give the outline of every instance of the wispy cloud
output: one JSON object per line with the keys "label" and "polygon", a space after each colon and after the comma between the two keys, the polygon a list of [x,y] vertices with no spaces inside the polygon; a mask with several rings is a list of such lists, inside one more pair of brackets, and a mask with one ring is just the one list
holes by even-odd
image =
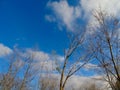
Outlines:
{"label": "wispy cloud", "polygon": [[54,21],[55,22],[56,21],[58,23],[59,27],[63,27],[63,26],[67,28],[68,30],[72,31],[77,27],[76,23],[77,19],[81,17],[81,11],[79,6],[74,7],[69,5],[67,1],[65,0],[61,0],[60,2],[54,1],[56,2],[48,2],[47,7],[50,7],[52,10],[55,16],[51,17],[51,15],[47,15],[46,19],[49,21]]}
{"label": "wispy cloud", "polygon": [[92,11],[96,9],[99,9],[104,10],[108,13],[113,14],[117,17],[120,18],[119,14],[120,12],[120,1],[118,0],[109,0],[111,1],[107,0],[79,0],[79,4],[78,4],[75,6],[73,6],[69,5],[68,1],[66,0],[62,0],[58,1],[48,2],[47,7],[49,7],[52,11],[53,14],[51,15],[46,15],[46,19],[51,22],[56,22],[58,23],[58,27],[62,28],[64,27],[68,28],[66,29],[70,31],[75,31],[80,24],[81,23],[75,22],[78,20],[85,20],[85,22],[90,23],[92,23],[94,20],[92,16]]}
{"label": "wispy cloud", "polygon": [[37,51],[36,49],[36,51],[31,49],[27,49],[26,52],[29,56],[30,54],[34,60],[41,60],[42,61],[49,60],[49,55],[46,53],[42,51]]}
{"label": "wispy cloud", "polygon": [[56,70],[57,64],[56,62],[61,63],[63,62],[63,57],[59,55],[55,55],[55,56],[51,54],[41,51],[34,50],[30,49],[27,49],[25,54],[23,55],[27,56],[25,55],[29,56],[33,56],[30,58],[34,58],[32,59],[35,60],[34,66],[36,69],[40,69],[41,70],[42,69],[44,71],[52,71]]}
{"label": "wispy cloud", "polygon": [[12,49],[11,49],[8,47],[2,44],[0,44],[0,57],[3,57],[12,53]]}
{"label": "wispy cloud", "polygon": [[108,12],[108,13],[112,13],[116,15],[117,16],[119,16],[120,9],[119,5],[120,7],[120,3],[119,0],[109,0],[111,1],[107,0],[80,0],[81,6],[83,7],[81,7],[85,13],[87,17],[88,16],[90,15],[92,10],[96,9],[100,9],[99,8]]}
{"label": "wispy cloud", "polygon": [[[90,85],[93,85],[91,84],[96,85],[96,87],[100,88],[98,89],[106,90],[107,84],[108,83],[102,80],[104,78],[101,76],[94,76],[90,77],[82,76],[74,75],[67,81],[65,89],[68,90],[85,90],[87,87],[89,90]],[[51,73],[53,74],[49,74],[49,76],[45,74],[42,75],[42,78],[48,78],[48,79],[52,81],[50,81],[48,82],[52,82],[53,79],[53,82],[55,80],[56,87],[57,87],[58,89],[59,85],[60,74],[55,74]],[[49,83],[52,84],[54,83]]]}
{"label": "wispy cloud", "polygon": [[84,69],[87,70],[92,70],[100,68],[98,66],[98,65],[90,63],[86,63],[88,64],[84,65]]}
{"label": "wispy cloud", "polygon": [[60,55],[56,54],[57,55],[53,55],[49,53],[47,53],[43,51],[38,50],[34,50],[30,48],[25,48],[24,51],[22,51],[18,49],[15,47],[15,50],[13,50],[6,46],[2,44],[0,44],[0,57],[6,57],[6,56],[11,54],[12,55],[17,52],[18,53],[20,57],[23,57],[20,59],[15,61],[15,66],[19,67],[23,65],[24,62],[23,62],[22,58],[29,58],[33,60],[33,68],[36,69],[44,71],[49,71],[47,72],[54,71],[55,71],[58,66],[58,64],[63,63],[64,59],[64,57]]}

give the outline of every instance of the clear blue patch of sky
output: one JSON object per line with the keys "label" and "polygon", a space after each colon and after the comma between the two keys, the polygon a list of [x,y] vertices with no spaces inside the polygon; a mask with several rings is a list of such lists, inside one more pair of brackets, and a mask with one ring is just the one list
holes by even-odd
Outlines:
{"label": "clear blue patch of sky", "polygon": [[80,5],[80,0],[67,0],[68,4],[71,6],[75,6]]}
{"label": "clear blue patch of sky", "polygon": [[17,44],[21,47],[33,47],[37,44],[43,51],[50,52],[51,50],[55,50],[60,53],[62,53],[63,49],[64,48],[65,48],[67,40],[67,36],[65,30],[61,31],[57,28],[55,23],[50,23],[45,20],[45,16],[47,12],[46,3],[47,5],[48,0],[40,1],[42,0],[3,0],[1,1],[0,2],[0,43],[2,43],[10,47],[12,47],[16,44]]}

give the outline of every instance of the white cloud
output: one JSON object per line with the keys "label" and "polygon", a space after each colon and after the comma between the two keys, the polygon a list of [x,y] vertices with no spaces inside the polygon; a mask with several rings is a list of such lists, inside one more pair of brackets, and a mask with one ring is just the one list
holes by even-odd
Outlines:
{"label": "white cloud", "polygon": [[[68,79],[67,84],[66,82],[65,90],[86,90],[87,87],[89,90],[89,86],[93,84],[97,85],[95,86],[102,90],[106,90],[107,82],[106,82],[102,80],[100,80],[104,78],[101,76],[95,76],[89,77],[83,76],[73,75],[72,77]],[[55,79],[57,84],[56,83],[58,90],[59,88],[59,84],[60,74],[48,74],[50,75],[43,74],[43,76],[41,77],[46,78],[53,78],[48,80],[52,80],[55,81],[52,79]],[[52,84],[51,82],[50,84]]]}
{"label": "white cloud", "polygon": [[55,22],[57,20],[51,15],[45,15],[45,19],[49,21],[50,22]]}
{"label": "white cloud", "polygon": [[[29,49],[27,49],[25,57],[26,55],[31,56],[32,56],[31,59],[32,57],[35,61],[34,66],[34,68],[39,69],[45,71],[51,71],[55,70],[57,66],[56,62],[60,62],[59,63],[63,62],[63,57],[59,55],[55,55],[57,56],[55,57],[49,54],[42,51],[36,51]],[[56,58],[57,61],[55,61]]]}
{"label": "white cloud", "polygon": [[80,0],[81,7],[84,13],[84,19],[87,20],[88,24],[96,24],[95,17],[94,19],[92,12],[93,14],[94,10],[100,10],[101,8],[101,11],[104,11],[108,13],[108,14],[112,14],[116,16],[118,18],[120,18],[119,14],[120,12],[120,4],[119,0],[109,0],[111,1],[107,0]]}
{"label": "white cloud", "polygon": [[[75,29],[76,25],[76,20],[81,17],[81,11],[79,6],[76,7],[70,6],[66,0],[61,0],[60,2],[54,1],[56,2],[50,2],[46,5],[49,7],[53,10],[54,14],[55,14],[56,22],[58,22],[59,27],[64,26],[69,30],[72,31]],[[50,17],[49,19],[47,15],[47,20],[51,21]]]}
{"label": "white cloud", "polygon": [[51,60],[47,60],[49,61],[39,62],[38,62],[34,65],[38,66],[35,68],[39,68],[38,67],[43,71],[45,71],[50,72],[55,70],[56,68],[55,62]]}
{"label": "white cloud", "polygon": [[0,44],[0,57],[2,57],[8,55],[12,53],[12,49],[11,49],[8,47],[2,44]]}
{"label": "white cloud", "polygon": [[84,69],[89,70],[93,69],[97,69],[98,67],[96,64],[88,63],[85,65],[84,64]]}
{"label": "white cloud", "polygon": [[92,10],[96,9],[100,9],[99,8],[108,12],[108,13],[112,13],[116,15],[117,16],[119,16],[120,8],[120,4],[119,0],[80,0],[80,2],[82,6],[83,11],[85,12],[86,16],[89,16]]}
{"label": "white cloud", "polygon": [[15,67],[18,68],[22,67],[24,64],[24,62],[20,59],[19,59],[15,61],[14,64]]}
{"label": "white cloud", "polygon": [[36,51],[29,49],[27,50],[27,54],[32,56],[33,59],[38,61],[38,60],[42,61],[49,60],[49,55],[48,54],[41,51]]}
{"label": "white cloud", "polygon": [[86,63],[85,66],[83,62],[80,62],[76,65],[80,66],[84,65],[82,68],[85,70],[92,70],[99,69],[98,65],[96,64],[90,63]]}
{"label": "white cloud", "polygon": [[97,87],[102,90],[106,90],[107,85],[108,83],[106,81],[102,80],[104,78],[101,76],[91,76],[93,77],[81,76],[74,75],[68,80],[67,85],[66,89],[67,88],[66,90],[71,90],[68,88],[72,87],[76,90],[82,90],[80,89],[85,90],[85,88],[89,88],[90,85],[95,84],[96,86]]}
{"label": "white cloud", "polygon": [[[91,24],[94,20],[92,15],[92,11],[96,9],[99,9],[104,10],[108,13],[113,14],[117,17],[120,18],[120,14],[119,16],[120,10],[120,1],[118,0],[79,0],[79,4],[75,6],[70,6],[67,1],[68,0],[60,0],[59,2],[55,1],[51,2],[48,2],[47,7],[48,7],[52,9],[54,14],[52,18],[50,20],[51,15],[48,19],[49,14],[47,17],[47,20],[55,22],[56,21],[61,29],[64,26],[66,26],[69,31],[73,31],[76,30],[76,27],[79,26],[79,23],[76,22],[77,19],[85,20],[85,22],[87,22]],[[85,13],[82,13],[83,12]]]}

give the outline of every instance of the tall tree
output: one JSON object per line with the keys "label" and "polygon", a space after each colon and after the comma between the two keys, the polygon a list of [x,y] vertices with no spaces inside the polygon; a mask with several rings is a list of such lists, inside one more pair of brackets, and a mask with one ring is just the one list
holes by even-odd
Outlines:
{"label": "tall tree", "polygon": [[[113,90],[120,90],[120,87],[117,87],[120,85],[120,36],[119,32],[120,33],[119,27],[120,28],[119,20],[113,15],[101,10],[95,10],[93,14],[94,18],[95,16],[96,22],[95,27],[92,27],[92,30],[94,30],[90,43],[91,50],[96,52],[95,55],[96,60],[100,61],[99,62],[99,66],[101,69],[103,73],[104,71],[105,79],[109,84]],[[117,81],[117,84],[119,84],[119,85],[117,85],[116,84]]]}
{"label": "tall tree", "polygon": [[30,90],[30,84],[34,77],[36,76],[37,72],[34,68],[33,70],[33,56],[31,54],[27,54],[27,56],[25,57],[23,56],[23,52],[20,52],[20,50],[17,49],[13,50],[13,52],[11,56],[10,54],[10,59],[8,61],[8,68],[6,73],[1,74],[0,85],[0,89],[5,90]]}
{"label": "tall tree", "polygon": [[65,85],[66,85],[68,79],[80,70],[84,65],[88,63],[91,58],[92,54],[91,55],[90,51],[87,50],[87,46],[84,44],[86,43],[85,40],[85,31],[83,30],[84,31],[80,33],[74,36],[74,34],[71,40],[70,38],[70,43],[68,48],[65,50],[64,55],[64,62],[62,68],[60,72],[61,76],[60,81],[60,89],[58,90],[63,90],[65,89]]}

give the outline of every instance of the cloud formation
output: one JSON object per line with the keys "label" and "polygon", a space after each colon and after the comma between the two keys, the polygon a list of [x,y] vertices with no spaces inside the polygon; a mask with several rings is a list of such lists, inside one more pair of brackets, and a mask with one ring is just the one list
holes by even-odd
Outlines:
{"label": "cloud formation", "polygon": [[113,14],[117,17],[120,18],[119,14],[120,12],[120,1],[118,0],[109,0],[111,1],[107,0],[79,0],[79,4],[75,6],[73,6],[69,5],[68,1],[66,0],[62,0],[58,1],[48,2],[47,7],[48,7],[52,10],[53,16],[51,15],[46,15],[46,19],[51,22],[56,22],[58,23],[58,27],[64,28],[63,27],[64,25],[67,29],[67,30],[71,31],[75,31],[80,24],[80,23],[77,22],[77,20],[85,20],[85,22],[91,22],[93,21],[92,12],[93,10],[98,9],[104,10],[108,13]]}
{"label": "cloud formation", "polygon": [[52,54],[49,54],[42,51],[35,51],[31,49],[27,49],[26,54],[26,55],[30,56],[29,55],[33,57],[30,57],[34,59],[32,60],[35,60],[36,63],[34,63],[34,67],[38,69],[42,69],[44,71],[52,71],[56,70],[57,64],[56,62],[61,62],[59,63],[63,62],[63,58],[64,59],[62,56],[58,55],[53,56]]}
{"label": "cloud formation", "polygon": [[[98,79],[103,79],[103,77],[101,76],[97,76],[87,77],[83,76],[73,75],[72,77],[68,79],[67,84],[66,82],[65,90],[87,90],[85,89],[89,90],[89,87],[92,85],[94,85],[98,88],[102,90],[106,90],[107,88],[107,82],[103,81],[104,80],[100,80]],[[48,82],[53,82],[54,81],[56,85],[57,89],[56,90],[60,89],[59,88],[59,83],[60,75],[58,74],[48,74],[50,75],[43,74],[42,77],[44,79],[50,81]],[[54,83],[49,83],[49,86],[53,84]]]}
{"label": "cloud formation", "polygon": [[[81,13],[80,8],[79,6],[74,7],[69,5],[67,1],[65,0],[61,0],[60,2],[54,1],[56,2],[48,2],[47,7],[50,7],[52,10],[56,18],[56,23],[59,19],[60,22],[58,22],[59,26],[59,27],[64,26],[69,30],[72,31],[76,28],[74,27],[77,27],[77,25],[75,24],[77,20],[77,19],[81,17]],[[51,17],[51,15],[47,15],[46,18],[47,20],[51,22],[51,21],[55,21],[55,18]]]}
{"label": "cloud formation", "polygon": [[[71,87],[75,90],[83,90],[87,88],[89,89],[90,85],[94,84],[94,86],[95,84],[97,88],[98,86],[98,88],[103,90],[106,89],[107,83],[104,81],[98,79],[102,79],[104,77],[100,76],[95,76],[89,77],[81,76],[73,75],[68,81],[67,86],[67,90],[70,90],[70,86]],[[93,80],[93,78],[94,78],[94,79]]]}
{"label": "cloud formation", "polygon": [[12,49],[11,49],[8,47],[2,44],[0,44],[0,57],[3,57],[12,53]]}
{"label": "cloud formation", "polygon": [[119,0],[109,0],[111,1],[107,0],[80,0],[81,6],[83,7],[81,7],[85,13],[87,17],[89,14],[90,16],[91,11],[96,9],[100,9],[99,8],[108,12],[108,13],[112,13],[117,16],[119,16],[120,9],[119,5],[120,7],[120,3]]}
{"label": "cloud formation", "polygon": [[29,55],[31,55],[34,60],[41,60],[42,61],[49,60],[49,55],[46,53],[42,51],[35,51],[31,49],[29,49],[25,52]]}
{"label": "cloud formation", "polygon": [[84,64],[84,69],[87,70],[91,70],[98,69],[98,66],[96,64],[88,63],[85,65]]}

